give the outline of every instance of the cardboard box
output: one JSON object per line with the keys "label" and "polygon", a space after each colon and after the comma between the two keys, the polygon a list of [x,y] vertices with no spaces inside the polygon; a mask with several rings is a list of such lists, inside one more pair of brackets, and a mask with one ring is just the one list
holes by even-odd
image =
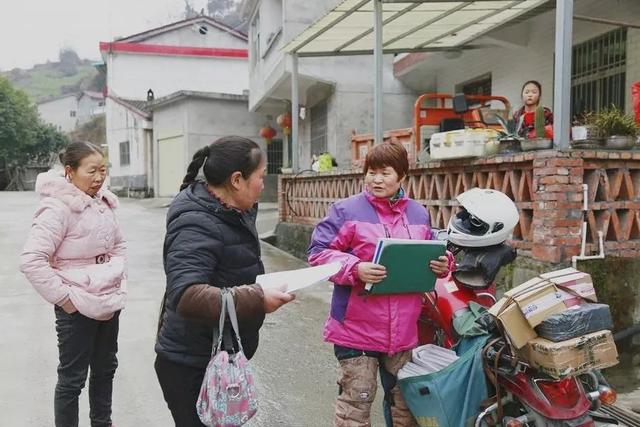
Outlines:
{"label": "cardboard box", "polygon": [[608,329],[561,342],[554,342],[538,337],[529,342],[519,353],[520,357],[526,361],[534,368],[554,378],[559,379],[567,376],[580,374],[595,369],[610,367],[618,363],[618,355],[612,333]]}
{"label": "cardboard box", "polygon": [[[591,276],[587,273],[582,272],[573,268],[568,268],[539,275],[543,279],[550,281],[558,286],[560,292],[567,307],[579,305],[585,302],[597,302],[597,298],[593,283]],[[577,296],[560,288],[567,287],[580,296]]]}
{"label": "cardboard box", "polygon": [[532,329],[539,324],[549,316],[564,311],[566,307],[559,292],[554,284],[539,278],[535,278],[505,293],[504,297],[488,310],[502,325],[512,345],[518,349],[522,348],[531,340],[537,337],[537,333]]}

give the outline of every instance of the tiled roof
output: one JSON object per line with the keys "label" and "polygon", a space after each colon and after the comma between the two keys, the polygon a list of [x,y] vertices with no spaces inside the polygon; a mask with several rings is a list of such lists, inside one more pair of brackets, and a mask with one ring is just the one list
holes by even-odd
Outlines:
{"label": "tiled roof", "polygon": [[152,103],[148,101],[134,100],[120,98],[120,100],[127,104],[128,104],[141,111],[146,112],[151,112],[150,108],[147,107]]}
{"label": "tiled roof", "polygon": [[151,119],[152,115],[149,107],[152,102],[141,100],[136,100],[121,98],[110,94],[108,97],[115,102],[148,119]]}
{"label": "tiled roof", "polygon": [[248,40],[247,35],[241,31],[239,31],[213,18],[206,16],[198,16],[193,18],[183,20],[148,30],[117,40],[119,42],[141,42],[151,37],[200,22],[209,24],[238,38],[244,41]]}

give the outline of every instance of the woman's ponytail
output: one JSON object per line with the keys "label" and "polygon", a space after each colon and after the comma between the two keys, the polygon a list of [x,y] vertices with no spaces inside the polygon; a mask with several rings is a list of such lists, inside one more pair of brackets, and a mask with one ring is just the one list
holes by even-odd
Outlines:
{"label": "woman's ponytail", "polygon": [[201,167],[207,183],[213,186],[221,186],[226,184],[234,172],[239,171],[246,180],[263,162],[265,157],[258,144],[247,138],[235,136],[225,136],[197,151],[187,169],[187,173],[180,188],[180,192],[193,183]]}
{"label": "woman's ponytail", "polygon": [[187,173],[184,178],[181,186],[180,187],[180,191],[186,188],[192,183],[194,182],[197,176],[200,169],[203,165],[210,153],[209,146],[205,146],[194,154],[192,160],[187,169]]}

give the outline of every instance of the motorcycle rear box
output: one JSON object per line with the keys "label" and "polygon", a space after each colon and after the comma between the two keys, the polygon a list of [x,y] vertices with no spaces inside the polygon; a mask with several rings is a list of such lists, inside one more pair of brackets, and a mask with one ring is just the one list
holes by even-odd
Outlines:
{"label": "motorcycle rear box", "polygon": [[533,367],[553,378],[559,379],[567,376],[580,374],[591,370],[609,367],[618,364],[618,354],[612,333],[607,330],[603,330],[565,341],[555,342],[539,337],[529,342],[526,347],[519,351],[519,355]]}
{"label": "motorcycle rear box", "polygon": [[512,345],[518,349],[522,348],[531,340],[537,337],[537,333],[532,329],[551,315],[564,311],[566,307],[559,292],[553,283],[538,278],[534,278],[507,292],[489,311],[502,325]]}

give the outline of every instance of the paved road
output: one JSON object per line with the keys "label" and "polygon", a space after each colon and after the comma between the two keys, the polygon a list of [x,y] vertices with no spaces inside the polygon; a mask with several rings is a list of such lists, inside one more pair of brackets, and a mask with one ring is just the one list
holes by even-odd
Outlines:
{"label": "paved road", "polygon": [[[18,254],[24,242],[37,201],[35,193],[0,193],[0,323],[3,327],[0,336],[0,427],[52,426],[53,391],[56,379],[57,353],[53,309],[39,297],[18,271]],[[322,327],[328,308],[330,288],[326,286],[301,292],[296,301],[268,318],[262,331],[260,348],[252,363],[255,369],[260,399],[260,409],[256,418],[246,425],[250,427],[265,426],[331,426],[332,401],[336,392],[336,365],[329,345],[323,344],[321,337]],[[119,346],[119,364],[114,389],[114,421],[119,427],[168,426],[172,424],[153,370],[155,330],[160,301],[165,285],[161,256],[166,209],[156,200],[123,200],[119,216],[129,243],[129,301],[121,319]],[[267,268],[272,271],[304,266],[302,262],[275,248],[264,244],[264,258]],[[259,215],[259,231],[264,232],[273,226],[276,213],[271,205]],[[81,400],[81,425],[88,426],[88,404],[84,391]],[[381,426],[380,392],[373,419],[373,426]]]}

